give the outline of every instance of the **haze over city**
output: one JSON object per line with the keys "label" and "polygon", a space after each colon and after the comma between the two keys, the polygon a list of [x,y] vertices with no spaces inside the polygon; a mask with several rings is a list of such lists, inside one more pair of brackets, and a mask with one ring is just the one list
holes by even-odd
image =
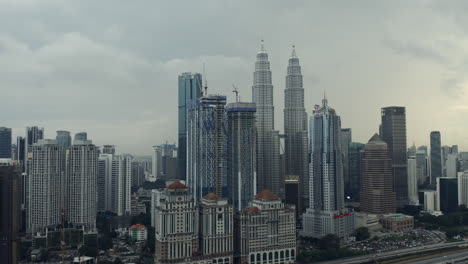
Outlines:
{"label": "haze over city", "polygon": [[319,104],[324,92],[342,120],[342,127],[352,127],[354,141],[366,142],[378,130],[381,106],[406,106],[408,146],[428,144],[430,131],[441,130],[443,144],[457,144],[463,149],[468,148],[466,119],[468,98],[466,85],[467,71],[467,2],[452,1],[450,7],[439,1],[358,1],[348,2],[316,1],[204,1],[203,5],[193,1],[143,1],[138,3],[108,1],[0,0],[0,78],[2,82],[2,103],[0,107],[4,124],[13,128],[13,136],[23,135],[25,126],[36,125],[45,127],[45,138],[53,138],[56,130],[66,129],[74,133],[86,130],[96,144],[116,144],[120,152],[149,155],[153,144],[177,142],[177,76],[182,72],[202,72],[205,62],[209,93],[228,95],[228,102],[233,102],[232,83],[239,87],[241,99],[250,102],[255,58],[262,38],[270,57],[274,89],[275,125],[282,132],[286,66],[294,44],[301,61],[304,80],[306,110],[310,114],[315,104]]}

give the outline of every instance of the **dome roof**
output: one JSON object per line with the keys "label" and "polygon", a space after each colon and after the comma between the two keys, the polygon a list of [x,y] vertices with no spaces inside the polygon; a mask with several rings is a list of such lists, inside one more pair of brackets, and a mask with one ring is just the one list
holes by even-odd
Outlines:
{"label": "dome roof", "polygon": [[179,181],[177,181],[173,183],[168,186],[167,185],[167,189],[176,190],[183,189],[187,189],[187,187]]}
{"label": "dome roof", "polygon": [[257,200],[258,199],[265,200],[278,200],[280,199],[279,196],[271,192],[270,190],[266,189],[256,195]]}
{"label": "dome roof", "polygon": [[218,200],[219,198],[216,194],[212,193],[207,194],[204,198],[206,200],[210,200],[215,201],[213,200]]}

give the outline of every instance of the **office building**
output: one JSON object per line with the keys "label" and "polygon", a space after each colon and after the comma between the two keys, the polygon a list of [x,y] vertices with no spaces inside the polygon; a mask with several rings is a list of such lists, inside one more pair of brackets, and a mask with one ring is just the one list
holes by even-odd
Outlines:
{"label": "office building", "polygon": [[447,157],[445,164],[446,172],[446,177],[451,178],[455,178],[457,177],[458,169],[458,154],[448,154]]}
{"label": "office building", "polygon": [[466,172],[459,172],[458,175],[457,179],[458,189],[458,205],[464,205],[468,207],[468,171],[464,171]]}
{"label": "office building", "polygon": [[365,144],[360,143],[356,142],[350,142],[348,150],[348,159],[349,169],[348,167],[349,181],[345,188],[345,196],[348,201],[359,201],[360,197],[361,185],[361,177],[362,171],[361,167],[362,163],[362,160],[364,156],[364,150]]}
{"label": "office building", "polygon": [[184,73],[178,76],[178,144],[179,150],[177,163],[177,167],[178,179],[186,180],[186,176],[187,158],[186,159],[187,151],[187,118],[188,110],[202,95],[202,75],[198,73],[193,74],[191,73]]}
{"label": "office building", "polygon": [[211,192],[221,197],[226,191],[227,186],[226,169],[226,153],[227,139],[225,127],[226,123],[225,111],[226,97],[219,95],[208,95],[202,97],[198,102],[189,109],[187,127],[187,185],[190,189],[196,201],[200,201],[201,198]]}
{"label": "office building", "polygon": [[24,158],[22,162],[23,162],[24,172],[28,173],[28,163],[31,159],[32,148],[33,144],[37,143],[39,140],[44,138],[44,128],[40,128],[36,126],[32,126],[34,127],[26,127],[25,143],[24,145],[25,149],[24,150]]}
{"label": "office building", "polygon": [[379,214],[396,213],[396,196],[394,191],[393,191],[392,162],[387,144],[376,134],[375,134],[365,146],[364,153],[364,157],[362,161],[362,177],[361,184],[362,188],[360,202],[361,200],[361,211],[364,212],[374,214]]}
{"label": "office building", "polygon": [[397,207],[402,207],[408,203],[408,188],[407,165],[406,119],[405,107],[398,107],[395,106],[391,107],[386,107],[381,109],[382,131],[381,136],[382,140],[386,142],[388,146],[392,160],[393,178],[393,186],[397,201]]}
{"label": "office building", "polygon": [[55,140],[45,139],[41,139],[32,145],[32,159],[29,170],[30,175],[29,180],[30,191],[29,214],[30,225],[31,231],[34,236],[40,235],[41,236],[45,235],[46,228],[55,226],[61,223],[61,175],[62,171],[61,166],[61,149]]}
{"label": "office building", "polygon": [[294,46],[290,57],[287,69],[285,94],[284,103],[284,124],[285,146],[285,175],[298,175],[303,187],[303,195],[307,196],[308,190],[308,147],[307,136],[307,115],[304,106],[304,96],[303,79],[301,71],[301,67],[299,63],[299,59],[296,55],[295,47]]}
{"label": "office building", "polygon": [[438,211],[439,211],[439,204],[438,200],[437,191],[433,190],[420,190],[419,193],[419,204],[423,205],[423,210],[426,212],[432,213]]}
{"label": "office building", "polygon": [[285,201],[284,199],[285,204],[294,205],[296,210],[296,218],[298,218],[302,212],[299,207],[301,198],[300,193],[301,193],[301,189],[299,188],[302,188],[299,183],[299,176],[295,175],[286,175],[285,180]]}
{"label": "office building", "polygon": [[21,169],[15,162],[10,159],[0,159],[0,259],[5,263],[18,263],[20,256],[20,244],[19,233],[21,226],[21,176]]}
{"label": "office building", "polygon": [[86,141],[87,139],[87,132],[78,132],[80,133],[76,133],[74,137],[74,141]]}
{"label": "office building", "polygon": [[235,251],[236,259],[235,263],[295,263],[297,255],[296,234],[295,224],[296,226],[295,210],[294,206],[282,203],[280,197],[268,190],[264,190],[256,195],[252,202],[250,207],[236,213],[235,218]]}
{"label": "office building", "polygon": [[303,235],[315,238],[320,238],[328,234],[334,234],[342,239],[346,239],[354,230],[353,214],[346,209],[344,205],[344,192],[342,168],[341,137],[341,121],[335,110],[328,105],[328,100],[324,97],[321,107],[316,105],[313,114],[310,118],[310,139],[311,153],[309,193],[310,199],[310,205],[303,216]]}
{"label": "office building", "polygon": [[20,164],[21,162],[21,168],[23,168],[23,163],[25,159],[25,138],[18,135],[16,143],[17,153],[16,159]]}
{"label": "office building", "polygon": [[268,59],[268,55],[262,42],[260,50],[257,54],[257,60],[255,63],[254,80],[252,88],[252,100],[256,105],[257,149],[257,190],[260,191],[267,189],[281,196],[284,192],[284,179],[282,179],[280,172],[280,152],[279,148],[280,144],[279,136],[279,132],[274,130],[274,116],[272,74],[270,68],[270,63]]}
{"label": "office building", "polygon": [[1,127],[0,128],[0,159],[11,159],[12,151],[12,135],[11,128]]}
{"label": "office building", "polygon": [[158,146],[153,146],[152,165],[152,174],[155,179],[169,180],[170,179],[176,179],[177,175],[177,160],[178,150],[175,144],[168,144],[166,143]]}
{"label": "office building", "polygon": [[428,171],[429,173],[428,166],[428,162],[427,151],[420,149],[419,148],[416,152],[416,158],[417,178],[417,184],[420,185],[429,184],[430,179],[429,178]]}
{"label": "office building", "polygon": [[238,102],[228,104],[226,108],[227,116],[227,177],[228,185],[227,196],[232,202],[236,210],[241,210],[249,205],[256,192],[256,163],[256,138],[255,117],[256,107],[254,103],[248,103]]}
{"label": "office building", "polygon": [[417,171],[417,162],[415,156],[409,156],[407,161],[407,165],[408,173],[407,171],[408,179],[408,196],[409,204],[412,205],[418,205],[418,181],[417,176],[418,178]]}
{"label": "office building", "polygon": [[112,204],[113,202],[112,198],[113,182],[113,172],[112,168],[113,162],[113,154],[100,154],[98,159],[97,184],[97,191],[98,189],[97,198],[97,210],[100,212],[108,211],[112,210]]}
{"label": "office building", "polygon": [[429,175],[431,176],[430,181],[431,184],[436,184],[436,180],[438,177],[442,177],[442,164],[441,143],[441,135],[439,131],[432,131],[430,134],[430,160],[431,164],[430,169],[431,174]]}
{"label": "office building", "polygon": [[91,143],[93,142],[89,140],[75,140],[69,151],[67,159],[67,175],[69,183],[69,187],[68,192],[69,196],[68,217],[69,222],[75,226],[83,228],[85,232],[94,232],[96,228],[97,202],[97,176],[98,168],[99,148]]}
{"label": "office building", "polygon": [[341,131],[341,141],[342,157],[343,169],[344,189],[345,197],[351,197],[352,190],[351,189],[349,161],[349,151],[350,145],[352,141],[352,132],[351,128],[342,128]]}
{"label": "office building", "polygon": [[437,198],[439,205],[439,210],[445,214],[452,213],[457,211],[459,202],[458,201],[458,178],[451,178],[441,177],[436,179],[437,181]]}

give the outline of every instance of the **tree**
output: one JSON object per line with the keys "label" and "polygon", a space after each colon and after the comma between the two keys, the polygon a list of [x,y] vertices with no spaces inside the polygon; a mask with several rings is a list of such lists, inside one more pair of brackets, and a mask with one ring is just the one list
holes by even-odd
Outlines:
{"label": "tree", "polygon": [[113,247],[113,242],[111,237],[107,235],[104,235],[100,237],[99,242],[99,249],[104,250],[105,250],[109,249]]}
{"label": "tree", "polygon": [[120,260],[121,259],[117,257],[114,261],[114,264],[122,264],[124,263]]}
{"label": "tree", "polygon": [[97,256],[97,248],[88,246],[86,245],[82,245],[84,246],[81,246],[78,252],[79,252],[80,256],[84,256],[95,257]]}
{"label": "tree", "polygon": [[322,249],[339,249],[340,247],[340,240],[338,236],[334,234],[330,234],[326,235],[319,240],[319,248]]}
{"label": "tree", "polygon": [[366,240],[366,239],[370,238],[370,233],[368,228],[366,227],[361,227],[357,229],[356,228],[355,234],[357,242],[358,241]]}

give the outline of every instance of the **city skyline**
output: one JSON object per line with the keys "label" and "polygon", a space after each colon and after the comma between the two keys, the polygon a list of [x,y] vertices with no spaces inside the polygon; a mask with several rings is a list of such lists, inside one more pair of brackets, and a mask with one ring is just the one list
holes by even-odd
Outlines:
{"label": "city skyline", "polygon": [[[188,3],[182,12],[177,4],[147,2],[141,6],[128,4],[114,5],[115,18],[99,12],[110,2],[82,2],[78,3],[45,1],[39,5],[29,1],[3,1],[0,13],[7,22],[14,17],[24,19],[25,27],[18,28],[9,23],[4,23],[5,30],[0,35],[1,46],[0,57],[5,63],[0,66],[4,86],[9,88],[4,95],[7,99],[0,111],[7,113],[4,126],[13,128],[13,139],[22,134],[26,126],[46,127],[44,138],[53,138],[57,130],[76,132],[86,131],[98,145],[116,144],[123,153],[150,155],[151,146],[166,141],[177,143],[176,109],[172,105],[177,105],[177,76],[183,72],[201,72],[205,61],[209,92],[228,96],[228,102],[233,102],[236,96],[231,92],[233,82],[238,87],[242,101],[251,98],[252,66],[259,42],[263,38],[270,56],[273,78],[276,129],[283,133],[284,71],[293,43],[300,55],[304,79],[305,105],[308,115],[320,100],[324,90],[342,114],[343,126],[352,128],[354,141],[364,142],[378,129],[380,108],[393,105],[407,107],[408,144],[429,145],[429,132],[440,130],[444,140],[441,145],[460,144],[461,149],[467,149],[464,119],[467,109],[464,62],[465,50],[462,44],[468,40],[464,35],[466,19],[458,19],[468,7],[464,2],[445,7],[435,2],[402,4],[365,2],[367,9],[350,9],[342,4],[301,2],[292,5],[275,1],[248,8],[243,3],[227,4],[212,2],[209,9],[202,9],[194,3]],[[219,17],[219,13],[226,8],[249,10],[238,17]],[[198,36],[186,29],[186,21],[195,21],[192,26],[204,29]],[[151,22],[124,17],[128,9]],[[427,25],[430,30],[420,31],[412,21]],[[432,105],[445,105],[445,111],[440,111]],[[153,23],[154,12],[159,14],[158,23]],[[184,38],[193,40],[190,46],[184,44]],[[68,23],[59,23],[63,17],[65,13]],[[362,100],[370,96],[376,100]],[[235,19],[243,22],[232,24]],[[92,58],[100,58],[99,64]],[[169,34],[178,31],[183,34]],[[232,29],[224,31],[220,27]]]}

